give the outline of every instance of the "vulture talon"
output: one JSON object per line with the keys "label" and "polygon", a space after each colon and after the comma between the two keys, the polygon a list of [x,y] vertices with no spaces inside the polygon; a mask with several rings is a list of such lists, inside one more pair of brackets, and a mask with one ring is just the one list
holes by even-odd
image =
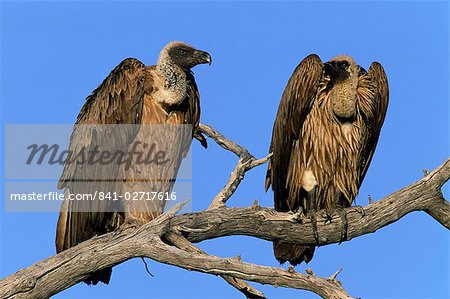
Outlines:
{"label": "vulture talon", "polygon": [[193,135],[195,139],[196,139],[200,142],[201,146],[205,148],[206,150],[208,146],[208,145],[206,137],[199,131],[198,130],[193,134],[195,135]]}
{"label": "vulture talon", "polygon": [[356,211],[361,214],[361,217],[364,217],[365,215],[365,211],[363,207],[359,205],[356,205],[355,208]]}
{"label": "vulture talon", "polygon": [[332,220],[333,216],[331,212],[327,211],[325,213],[325,222],[323,223],[327,224],[331,224],[332,222]]}
{"label": "vulture talon", "polygon": [[298,223],[303,223],[303,221],[306,216],[300,208],[298,211],[294,212],[293,216],[295,221]]}

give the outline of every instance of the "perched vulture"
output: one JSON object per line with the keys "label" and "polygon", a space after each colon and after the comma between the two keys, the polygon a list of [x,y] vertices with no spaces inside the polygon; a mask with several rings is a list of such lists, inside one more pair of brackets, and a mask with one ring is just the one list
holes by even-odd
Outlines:
{"label": "perched vulture", "polygon": [[[141,151],[145,150],[143,142],[132,142],[138,140],[158,141],[167,145],[173,156],[163,168],[150,165],[129,165],[114,163],[91,165],[87,160],[77,163],[66,163],[57,188],[64,189],[65,195],[76,194],[93,194],[98,191],[122,194],[138,190],[143,191],[171,190],[183,157],[187,154],[193,135],[200,140],[202,136],[196,133],[200,119],[199,92],[191,68],[200,64],[211,63],[211,56],[206,52],[197,50],[182,42],[171,42],[162,49],[156,66],[146,66],[137,59],[129,58],[122,61],[88,97],[78,116],[71,136],[69,150],[74,153],[97,146],[97,150],[113,150],[129,151],[132,145]],[[105,205],[112,205],[111,200],[81,201],[73,201],[65,200],[60,211],[56,232],[56,249],[58,253],[95,236],[116,230],[123,224],[142,225],[152,220],[163,212],[165,201],[157,200],[135,201],[119,201],[122,206],[115,209]],[[149,124],[154,125],[189,125],[190,132],[170,129],[163,134],[155,134],[153,130],[142,129]],[[99,281],[108,284],[113,269],[109,268],[92,274],[85,282],[96,285]],[[143,177],[156,178],[142,181]],[[99,125],[94,130],[91,125]],[[115,124],[119,129],[113,129]]]}
{"label": "perched vulture", "polygon": [[[282,212],[293,211],[301,211],[312,218],[315,237],[318,242],[315,212],[324,208],[328,213],[337,212],[344,218],[343,209],[350,206],[357,195],[372,158],[386,113],[389,94],[387,78],[382,66],[374,61],[367,72],[350,57],[345,55],[338,56],[325,63],[316,55],[312,54],[305,58],[294,71],[283,93],[274,124],[270,150],[273,154],[269,163],[266,179],[266,192],[271,184],[274,194],[275,209]],[[294,265],[312,260],[315,246],[302,246],[279,242],[274,242],[274,256],[282,263],[288,261]],[[341,232],[341,240],[346,238],[346,227]],[[343,221],[343,228],[346,223],[346,217]]]}

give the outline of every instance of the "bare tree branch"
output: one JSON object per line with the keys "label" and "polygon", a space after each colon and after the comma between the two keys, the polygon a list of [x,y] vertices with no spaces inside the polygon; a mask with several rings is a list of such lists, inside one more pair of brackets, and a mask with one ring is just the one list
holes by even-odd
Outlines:
{"label": "bare tree branch", "polygon": [[[206,255],[205,253],[182,250],[162,242],[160,236],[170,228],[171,217],[162,217],[157,221],[153,221],[138,229],[131,229],[115,235],[111,233],[88,240],[57,255],[43,260],[0,281],[0,298],[47,298],[83,280],[91,273],[118,264],[134,257],[147,257],[153,260],[187,269],[215,275],[223,275],[278,286],[309,290],[318,294],[324,298],[352,298],[345,291],[337,280],[321,278],[313,275],[307,275],[276,268],[259,266],[243,262],[238,258],[222,258]],[[95,253],[95,259],[91,257]]]}
{"label": "bare tree branch", "polygon": [[[202,133],[211,138],[219,145],[226,150],[231,151],[239,157],[238,162],[228,181],[221,191],[215,196],[208,209],[212,209],[225,206],[227,200],[234,194],[240,183],[244,178],[245,172],[251,169],[267,162],[270,155],[262,159],[256,160],[253,155],[250,154],[247,149],[228,139],[211,127],[204,124],[200,124],[198,129],[199,135],[203,137]],[[252,287],[244,281],[240,279],[226,276],[222,276],[228,283],[243,293],[248,298],[265,298],[263,293],[260,292]],[[197,247],[193,247],[189,246],[192,251]],[[206,140],[201,144],[206,143]]]}
{"label": "bare tree branch", "polygon": [[251,169],[267,162],[271,155],[271,154],[263,158],[257,160],[251,157],[249,160],[244,161],[244,159],[240,158],[235,168],[231,174],[229,179],[227,183],[219,193],[215,197],[211,203],[208,209],[213,209],[223,207],[225,206],[226,202],[234,193],[243,179],[246,172]]}
{"label": "bare tree branch", "polygon": [[[160,237],[171,230],[181,230],[187,239],[194,242],[230,235],[249,235],[272,241],[279,240],[301,244],[315,244],[311,225],[308,220],[289,213],[281,213],[255,205],[248,208],[225,208],[174,216],[174,212],[169,212],[140,228],[126,231],[116,235],[109,234],[94,238],[18,272],[0,281],[0,298],[46,298],[85,279],[92,272],[115,265],[131,258],[145,256],[154,260],[192,270],[218,275],[224,275],[257,282],[287,287],[291,287],[313,291],[324,298],[350,298],[336,280],[320,278],[312,275],[306,275],[275,268],[257,266],[242,262],[236,259],[224,259],[207,255],[203,253],[191,252],[174,248],[162,242]],[[450,160],[447,161],[426,177],[366,207],[364,216],[356,207],[347,209],[349,222],[348,233],[349,239],[375,231],[396,221],[408,213],[418,210],[441,211],[434,214],[440,223],[448,223],[449,207],[447,203],[442,203],[442,195],[439,188],[447,181],[450,174]],[[320,220],[317,226],[321,245],[339,242],[340,234],[340,217],[335,216],[330,224]],[[296,234],[299,230],[305,234]]]}
{"label": "bare tree branch", "polygon": [[[279,240],[304,245],[316,245],[311,222],[309,218],[305,218],[302,214],[277,212],[270,208],[263,208],[256,204],[248,208],[224,208],[177,216],[172,219],[171,225],[183,231],[187,239],[194,243],[209,239],[233,235],[247,235],[271,241]],[[430,174],[418,181],[384,198],[365,207],[362,212],[362,207],[352,207],[346,209],[348,224],[347,240],[366,234],[372,233],[398,220],[407,214],[416,211],[425,211],[449,230],[450,204],[443,197],[440,189],[450,176],[450,158]],[[340,242],[341,219],[339,215],[334,215],[330,223],[325,216],[321,217],[319,212],[317,224],[320,246]],[[302,234],[292,233],[301,231]]]}
{"label": "bare tree branch", "polygon": [[441,198],[435,200],[435,203],[428,208],[425,209],[426,212],[436,220],[448,229],[450,229],[450,203],[447,201],[442,197],[439,197]]}
{"label": "bare tree branch", "polygon": [[[259,266],[243,262],[238,258],[222,258],[208,255],[190,243],[231,235],[247,235],[271,241],[278,240],[299,244],[316,245],[310,220],[300,214],[276,212],[272,209],[260,207],[257,203],[248,208],[218,208],[200,212],[180,215],[175,215],[182,207],[183,203],[144,226],[104,235],[88,240],[57,255],[50,257],[12,275],[0,280],[0,298],[47,298],[87,278],[90,273],[113,266],[135,257],[147,257],[153,260],[191,270],[222,276],[236,288],[249,286],[243,280],[311,291],[325,298],[351,298],[336,279],[339,271],[327,278],[316,277],[310,270],[307,274],[296,273],[292,267],[288,270]],[[348,221],[348,240],[366,234],[371,233],[398,220],[412,211],[425,211],[449,230],[450,205],[443,197],[441,188],[450,177],[450,159],[420,180],[364,208],[353,207],[346,209]],[[202,125],[202,132],[216,141],[224,148],[236,154],[242,164],[250,161],[249,166],[263,164],[267,159],[256,160],[247,150],[226,138],[210,127]],[[323,219],[318,219],[317,228],[320,246],[340,242],[341,217],[334,215],[330,224]],[[231,178],[221,198],[214,207],[223,206],[236,189],[246,170],[241,174]],[[244,293],[247,291],[259,294],[255,289],[240,290]],[[237,186],[232,184],[237,179]]]}
{"label": "bare tree branch", "polygon": [[[222,278],[239,291],[243,293],[246,298],[255,299],[264,299],[266,298],[263,293],[257,290],[244,281],[238,278],[232,277],[233,276],[220,275]],[[169,232],[164,235],[165,239],[178,248],[190,252],[200,254],[207,254],[199,248],[194,245],[185,238],[181,233],[177,232]]]}
{"label": "bare tree branch", "polygon": [[352,298],[342,287],[340,282],[334,279],[321,278],[314,275],[306,275],[278,268],[259,266],[252,264],[243,262],[238,258],[230,258],[226,259],[203,254],[191,255],[181,250],[166,245],[162,250],[167,250],[170,254],[159,256],[157,260],[163,263],[174,265],[187,269],[217,275],[225,275],[275,286],[280,286],[311,291],[317,294],[323,298],[337,299]]}
{"label": "bare tree branch", "polygon": [[219,145],[226,150],[231,152],[243,159],[247,160],[254,157],[249,153],[247,149],[240,145],[232,141],[227,138],[210,126],[205,124],[199,124],[199,131],[215,141]]}
{"label": "bare tree branch", "polygon": [[263,164],[267,162],[271,155],[271,154],[261,159],[257,159],[249,153],[247,149],[228,139],[211,127],[204,124],[199,124],[199,131],[214,140],[219,145],[226,150],[233,152],[239,159],[236,166],[232,172],[228,181],[221,191],[215,196],[208,209],[220,208],[225,206],[226,202],[234,193],[243,179],[246,172],[251,169]]}

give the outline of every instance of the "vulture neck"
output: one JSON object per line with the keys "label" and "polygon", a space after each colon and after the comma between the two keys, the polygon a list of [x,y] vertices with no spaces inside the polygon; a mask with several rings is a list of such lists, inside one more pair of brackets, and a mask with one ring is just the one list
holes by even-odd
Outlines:
{"label": "vulture neck", "polygon": [[157,73],[162,80],[163,86],[159,91],[159,96],[160,102],[170,105],[176,105],[181,103],[184,99],[186,95],[186,91],[187,85],[186,75],[185,71],[178,66],[174,64],[170,61],[163,60],[158,62],[156,69]]}
{"label": "vulture neck", "polygon": [[345,122],[350,121],[351,122],[354,118],[356,114],[357,87],[357,81],[354,80],[354,78],[350,78],[350,79],[344,82],[335,85],[332,90],[333,106],[333,110],[335,114]]}

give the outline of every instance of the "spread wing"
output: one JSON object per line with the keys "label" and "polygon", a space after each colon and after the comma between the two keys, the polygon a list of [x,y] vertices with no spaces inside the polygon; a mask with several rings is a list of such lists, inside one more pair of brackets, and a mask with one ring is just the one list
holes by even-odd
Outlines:
{"label": "spread wing", "polygon": [[368,70],[367,74],[371,80],[375,85],[376,90],[372,99],[373,116],[366,138],[366,143],[363,151],[359,184],[361,184],[366,174],[375,150],[379,137],[382,125],[383,125],[387,110],[389,98],[389,93],[388,80],[383,68],[378,62],[373,62]]}
{"label": "spread wing", "polygon": [[[91,164],[79,154],[83,152],[87,153],[96,148],[100,151],[105,150],[112,152],[125,149],[132,140],[137,132],[136,126],[119,126],[112,130],[101,125],[130,124],[140,124],[141,120],[144,93],[145,73],[145,65],[136,59],[128,58],[120,63],[94,91],[87,99],[79,114],[71,136],[69,150],[72,157],[77,157],[76,162],[66,163],[57,188],[65,188],[65,195],[74,194],[93,194],[97,191],[113,191],[114,182],[107,180],[116,177],[118,169],[118,163],[105,163],[107,165]],[[105,211],[108,201],[96,201],[81,200],[79,201],[64,201],[59,217],[57,227],[56,242],[57,252],[64,250],[96,235],[107,232],[107,223],[112,217],[111,213],[91,212],[95,211]],[[91,180],[100,180],[95,183]]]}
{"label": "spread wing", "polygon": [[274,191],[275,210],[288,211],[286,182],[288,175],[288,171],[292,148],[294,141],[298,139],[301,134],[303,123],[312,106],[322,74],[323,65],[321,60],[317,55],[313,54],[307,57],[297,66],[288,82],[281,99],[273,129],[270,150],[273,154],[269,162],[266,178],[266,192],[271,184]]}

